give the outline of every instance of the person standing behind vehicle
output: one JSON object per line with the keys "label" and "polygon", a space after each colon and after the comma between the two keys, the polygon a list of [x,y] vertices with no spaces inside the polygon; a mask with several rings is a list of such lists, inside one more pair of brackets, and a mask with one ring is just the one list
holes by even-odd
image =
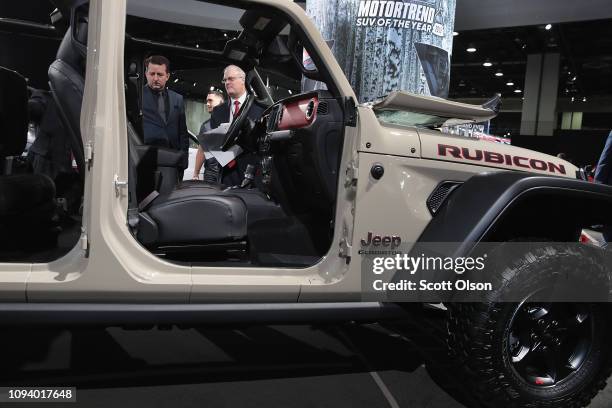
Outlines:
{"label": "person standing behind vehicle", "polygon": [[[231,123],[239,112],[247,97],[246,84],[246,74],[241,68],[235,65],[229,65],[224,69],[223,76],[223,80],[228,98],[228,103],[224,103],[217,106],[213,111],[211,115],[210,125],[213,129],[218,127],[222,123]],[[248,164],[257,165],[257,157],[251,153],[243,153],[225,166],[222,170],[222,184],[227,186],[240,185],[244,176],[244,172]],[[250,119],[254,121],[259,119],[265,108],[254,102],[247,114]]]}
{"label": "person standing behind vehicle", "polygon": [[[608,185],[612,185],[612,130],[608,136],[598,162],[594,178],[594,182]],[[612,225],[605,225],[603,231],[603,237],[607,244],[612,240]]]}
{"label": "person standing behind vehicle", "polygon": [[155,145],[179,150],[183,153],[183,157],[179,174],[179,180],[182,179],[183,170],[188,166],[188,148],[189,142],[183,97],[174,91],[167,89],[166,84],[170,76],[169,70],[170,62],[166,57],[158,55],[152,55],[145,60],[145,71],[147,83],[143,91],[143,121],[144,143],[148,145]]}
{"label": "person standing behind vehicle", "polygon": [[[218,90],[213,90],[207,94],[206,106],[209,114],[212,114],[214,108],[224,102],[224,95]],[[199,180],[199,176],[202,166],[205,162],[205,153],[201,145],[199,147],[196,156],[194,172],[193,175],[192,180]],[[212,129],[210,125],[210,118],[202,123],[199,133],[199,136]],[[205,170],[214,170],[216,161],[213,157],[206,160]],[[208,178],[205,172],[205,179]]]}

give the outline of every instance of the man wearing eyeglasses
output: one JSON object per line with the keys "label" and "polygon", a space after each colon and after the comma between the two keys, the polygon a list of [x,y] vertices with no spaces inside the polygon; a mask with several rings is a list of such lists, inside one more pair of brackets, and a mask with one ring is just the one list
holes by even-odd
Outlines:
{"label": "man wearing eyeglasses", "polygon": [[[246,84],[245,82],[246,76],[245,72],[239,67],[235,65],[229,65],[224,69],[223,76],[223,80],[228,98],[228,102],[219,105],[215,107],[211,115],[210,124],[213,129],[224,123],[231,123],[238,114],[247,97]],[[242,181],[244,176],[244,172],[248,164],[256,164],[257,159],[254,153],[243,153],[223,168],[221,183],[227,186],[239,185]],[[247,113],[247,117],[254,121],[258,120],[263,112],[265,108],[254,102]]]}

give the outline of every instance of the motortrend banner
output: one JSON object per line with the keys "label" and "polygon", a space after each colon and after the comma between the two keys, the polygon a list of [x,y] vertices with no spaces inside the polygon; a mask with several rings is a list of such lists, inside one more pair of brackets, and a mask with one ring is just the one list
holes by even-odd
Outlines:
{"label": "motortrend banner", "polygon": [[415,0],[393,1],[363,0],[307,0],[306,11],[318,27],[355,90],[360,102],[369,102],[380,98],[396,90],[406,90],[414,93],[444,97],[448,95],[450,68],[456,0]]}

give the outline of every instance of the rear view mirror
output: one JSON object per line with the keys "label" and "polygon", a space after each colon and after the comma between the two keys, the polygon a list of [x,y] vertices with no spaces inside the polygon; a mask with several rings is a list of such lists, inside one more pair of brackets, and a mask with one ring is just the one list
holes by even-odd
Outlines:
{"label": "rear view mirror", "polygon": [[319,72],[315,63],[310,54],[304,46],[302,42],[295,32],[296,31],[293,26],[289,34],[287,45],[294,59],[299,66],[305,76],[310,79],[319,80]]}
{"label": "rear view mirror", "polygon": [[302,56],[302,68],[309,72],[317,72],[317,68],[314,62],[306,50],[307,49],[303,49]]}

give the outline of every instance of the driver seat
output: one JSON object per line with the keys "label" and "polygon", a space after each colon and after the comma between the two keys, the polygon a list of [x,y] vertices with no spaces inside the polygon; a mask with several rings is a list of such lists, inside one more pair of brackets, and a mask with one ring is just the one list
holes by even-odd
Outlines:
{"label": "driver seat", "polygon": [[[246,246],[247,210],[245,203],[237,197],[224,194],[218,186],[208,185],[206,186],[183,186],[168,191],[164,189],[150,202],[143,205],[142,201],[135,199],[140,202],[136,235],[139,242],[148,248],[169,251],[206,246],[212,244],[229,244],[241,247]],[[138,168],[143,164],[138,151],[137,136],[132,124],[128,123],[129,158],[132,178],[136,178],[135,183],[130,183],[131,194],[138,197],[137,191],[142,190],[145,180],[138,176],[142,174]]]}
{"label": "driver seat", "polygon": [[137,191],[151,189],[151,186],[143,186],[147,181],[140,176],[139,165],[143,164],[138,152],[138,138],[132,125],[128,122],[128,136],[130,156],[131,179],[135,179],[135,183],[129,183],[130,193],[139,203],[136,236],[140,243],[153,250],[168,252],[185,252],[197,250],[221,252],[246,250],[249,227],[262,220],[284,217],[284,213],[280,206],[272,201],[263,193],[256,189],[238,189],[222,190],[220,186],[203,183],[182,184],[169,191],[162,191],[151,201],[144,205],[139,201]]}
{"label": "driver seat", "polygon": [[57,237],[57,231],[54,226],[53,218],[55,214],[55,186],[53,182],[48,176],[41,174],[10,174],[9,168],[3,173],[4,162],[5,158],[22,154],[26,141],[28,126],[27,95],[27,86],[25,78],[16,72],[0,66],[0,164],[0,229],[4,232],[0,236],[0,245],[3,250],[7,248],[31,248],[36,245],[54,245]]}

